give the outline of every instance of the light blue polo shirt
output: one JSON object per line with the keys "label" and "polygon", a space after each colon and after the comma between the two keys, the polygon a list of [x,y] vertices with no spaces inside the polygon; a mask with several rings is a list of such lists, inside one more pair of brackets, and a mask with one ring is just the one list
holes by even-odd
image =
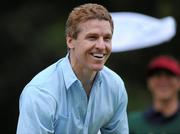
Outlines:
{"label": "light blue polo shirt", "polygon": [[38,74],[26,85],[20,97],[20,111],[17,129],[17,134],[97,134],[100,129],[101,134],[128,134],[127,111],[126,113],[127,103],[127,94],[122,79],[115,73],[106,67],[99,71],[95,78],[89,98],[88,98],[84,89],[81,83],[76,76],[73,71],[70,64],[67,53],[67,56],[61,59]]}

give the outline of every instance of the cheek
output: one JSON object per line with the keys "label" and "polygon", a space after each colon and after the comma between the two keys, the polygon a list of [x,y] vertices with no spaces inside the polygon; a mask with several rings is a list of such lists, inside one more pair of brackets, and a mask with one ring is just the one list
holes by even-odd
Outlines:
{"label": "cheek", "polygon": [[169,96],[177,93],[179,89],[180,84],[176,81],[171,81],[173,80],[166,81],[166,83],[161,83],[157,80],[156,79],[152,79],[148,81],[148,87],[151,92],[155,95],[162,96],[160,95],[165,96]]}
{"label": "cheek", "polygon": [[147,81],[148,89],[151,90],[155,88],[156,82],[154,79],[150,79],[148,80]]}
{"label": "cheek", "polygon": [[106,45],[106,48],[109,53],[111,53],[112,49],[112,45],[111,44],[107,44],[109,45]]}
{"label": "cheek", "polygon": [[174,88],[175,89],[178,91],[180,90],[180,81],[174,81],[173,80],[172,85]]}
{"label": "cheek", "polygon": [[180,88],[180,79],[179,78],[175,78],[173,79],[175,84],[176,84],[177,88]]}

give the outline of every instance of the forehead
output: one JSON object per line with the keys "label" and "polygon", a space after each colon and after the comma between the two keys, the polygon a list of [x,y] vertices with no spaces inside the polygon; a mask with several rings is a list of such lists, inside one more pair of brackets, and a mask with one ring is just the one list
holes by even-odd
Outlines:
{"label": "forehead", "polygon": [[174,77],[178,77],[176,74],[171,71],[167,69],[157,68],[158,69],[154,69],[148,72],[149,77],[152,76],[161,76],[162,75]]}
{"label": "forehead", "polygon": [[79,28],[80,32],[88,33],[95,32],[95,33],[98,32],[102,32],[107,34],[111,34],[112,36],[112,29],[109,21],[104,20],[92,19],[93,20],[88,20],[85,22],[83,22],[78,25],[78,30]]}

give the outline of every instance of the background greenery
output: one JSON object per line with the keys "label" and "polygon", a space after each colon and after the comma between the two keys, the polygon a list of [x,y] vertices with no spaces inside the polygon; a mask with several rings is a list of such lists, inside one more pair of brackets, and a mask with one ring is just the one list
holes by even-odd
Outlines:
{"label": "background greenery", "polygon": [[[32,0],[30,1],[26,0],[22,1],[18,0],[11,1],[7,0],[0,3],[0,29],[1,33],[0,40],[0,57],[1,61],[0,72],[0,86],[1,92],[0,96],[1,112],[0,116],[1,122],[1,133],[8,134],[15,134],[18,116],[18,106],[19,96],[23,88],[32,78],[36,74],[41,70],[53,63],[66,54],[66,45],[64,35],[64,25],[68,15],[74,6],[89,2],[98,3],[104,5],[110,12],[121,11],[128,11],[137,12],[159,18],[170,16],[174,16],[179,25],[180,17],[179,7],[180,1],[178,0],[101,0],[97,1],[79,0],[74,1],[66,0],[57,0],[49,1]],[[180,50],[179,28],[177,24],[177,32],[175,37],[170,41],[154,47],[119,53],[113,53],[106,65],[118,73],[123,79],[126,85],[129,98],[128,112],[136,110],[140,110],[146,107],[150,103],[151,97],[146,87],[146,67],[150,59],[155,56],[161,54],[169,54],[174,56],[179,59],[180,59],[179,49]]]}

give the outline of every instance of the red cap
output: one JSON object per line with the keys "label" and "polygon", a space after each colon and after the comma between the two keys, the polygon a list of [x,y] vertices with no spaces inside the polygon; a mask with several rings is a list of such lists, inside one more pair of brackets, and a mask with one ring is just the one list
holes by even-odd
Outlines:
{"label": "red cap", "polygon": [[153,59],[150,63],[148,67],[148,71],[159,69],[165,69],[169,71],[178,76],[180,76],[180,66],[178,62],[179,61],[177,61],[173,58],[169,56],[160,56],[158,57]]}

